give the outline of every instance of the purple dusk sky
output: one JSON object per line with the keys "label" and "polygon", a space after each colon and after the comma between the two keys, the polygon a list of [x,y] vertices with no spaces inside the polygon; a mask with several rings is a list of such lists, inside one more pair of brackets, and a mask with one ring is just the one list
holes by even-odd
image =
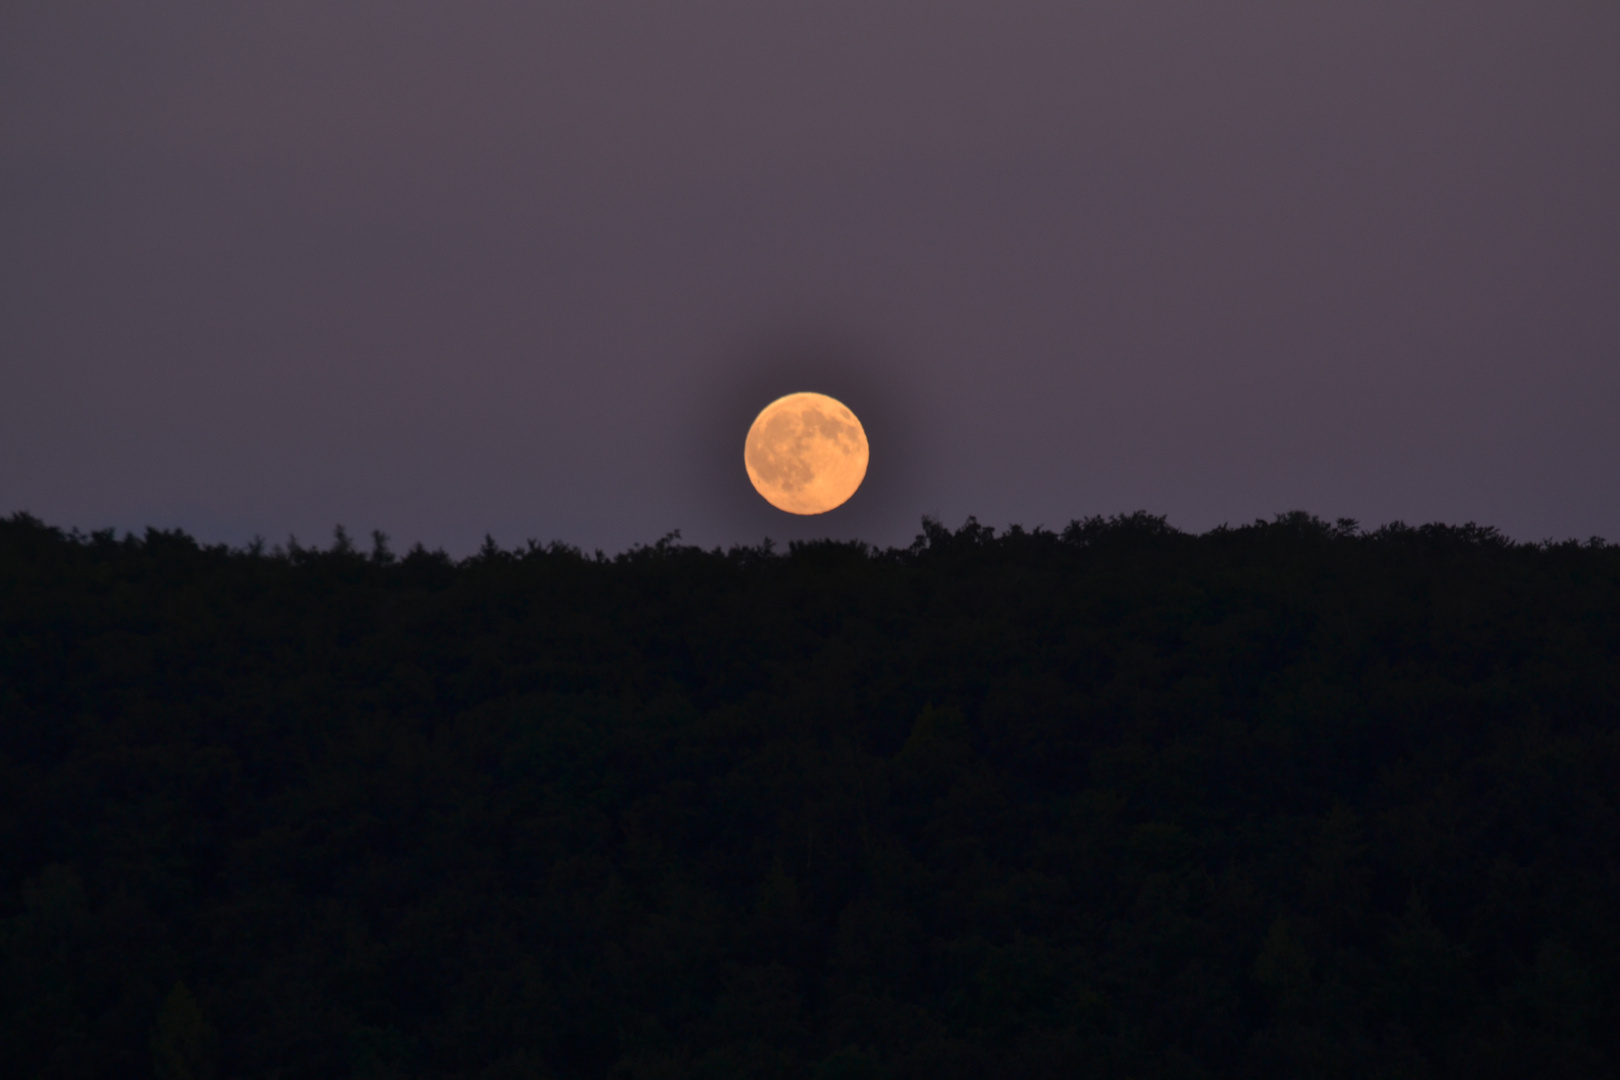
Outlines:
{"label": "purple dusk sky", "polygon": [[[25,510],[63,527],[184,527],[207,541],[326,540],[335,524],[465,553],[487,532],[507,546],[531,537],[614,551],[675,529],[703,546],[827,535],[906,544],[922,517],[1060,527],[1073,517],[1146,509],[1192,531],[1300,508],[1328,518],[1492,523],[1518,539],[1620,536],[1620,12],[1614,0],[936,3],[847,0],[658,3],[400,0],[250,3],[9,0],[0,11],[0,515]],[[791,519],[751,493],[741,459],[748,421],[772,397],[804,388],[838,395],[863,418],[873,447],[867,487],[824,518]]]}

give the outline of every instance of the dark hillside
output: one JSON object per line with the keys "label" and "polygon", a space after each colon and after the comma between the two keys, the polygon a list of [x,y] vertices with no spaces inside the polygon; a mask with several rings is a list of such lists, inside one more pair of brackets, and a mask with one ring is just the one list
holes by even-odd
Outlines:
{"label": "dark hillside", "polygon": [[1478,527],[1388,527],[1370,534],[1300,515],[1194,537],[1143,514],[1037,533],[933,525],[903,552],[832,543],[706,552],[668,540],[607,560],[557,546],[485,551],[460,563],[420,549],[227,551],[173,533],[68,535],[23,516],[0,522],[0,1060],[14,1077],[918,1078],[985,1077],[1608,1077],[1620,1067],[1620,547],[1515,544]]}

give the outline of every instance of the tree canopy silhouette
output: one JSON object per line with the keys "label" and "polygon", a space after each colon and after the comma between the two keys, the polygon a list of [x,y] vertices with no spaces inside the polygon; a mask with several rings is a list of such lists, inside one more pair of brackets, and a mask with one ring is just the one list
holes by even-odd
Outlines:
{"label": "tree canopy silhouette", "polygon": [[450,557],[353,543],[228,550],[173,532],[68,534],[21,515],[0,522],[0,1053],[13,1076],[558,1077],[1609,1076],[1618,1064],[1620,936],[1613,899],[1620,855],[1620,550],[1601,542],[1521,545],[1479,526],[1362,529],[1298,514],[1193,536],[1143,513],[1031,531],[929,522],[909,549],[826,542],[702,551],[672,536],[608,559],[554,543]]}

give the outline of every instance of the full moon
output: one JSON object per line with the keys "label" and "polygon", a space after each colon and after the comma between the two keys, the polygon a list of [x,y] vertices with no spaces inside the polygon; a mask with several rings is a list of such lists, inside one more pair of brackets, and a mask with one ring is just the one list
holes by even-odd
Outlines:
{"label": "full moon", "polygon": [[836,399],[818,393],[800,392],[781,397],[766,406],[752,423],[745,442],[744,462],[751,482],[760,495],[777,508],[793,514],[810,515],[828,512],[846,502],[861,485],[867,470],[869,453],[865,430],[852,411]]}

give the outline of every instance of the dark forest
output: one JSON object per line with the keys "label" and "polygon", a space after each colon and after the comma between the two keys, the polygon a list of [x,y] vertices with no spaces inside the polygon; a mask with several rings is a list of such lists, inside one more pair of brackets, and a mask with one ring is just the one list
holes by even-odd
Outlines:
{"label": "dark forest", "polygon": [[1606,1077],[1620,1069],[1620,548],[1600,542],[1521,544],[1480,526],[1360,527],[1299,514],[1192,536],[1146,514],[1079,521],[1059,531],[925,524],[909,549],[829,542],[702,551],[672,536],[610,558],[551,543],[466,557],[369,545],[208,547],[179,532],[70,534],[23,515],[0,521],[0,1055],[15,1077],[583,1078]]}

